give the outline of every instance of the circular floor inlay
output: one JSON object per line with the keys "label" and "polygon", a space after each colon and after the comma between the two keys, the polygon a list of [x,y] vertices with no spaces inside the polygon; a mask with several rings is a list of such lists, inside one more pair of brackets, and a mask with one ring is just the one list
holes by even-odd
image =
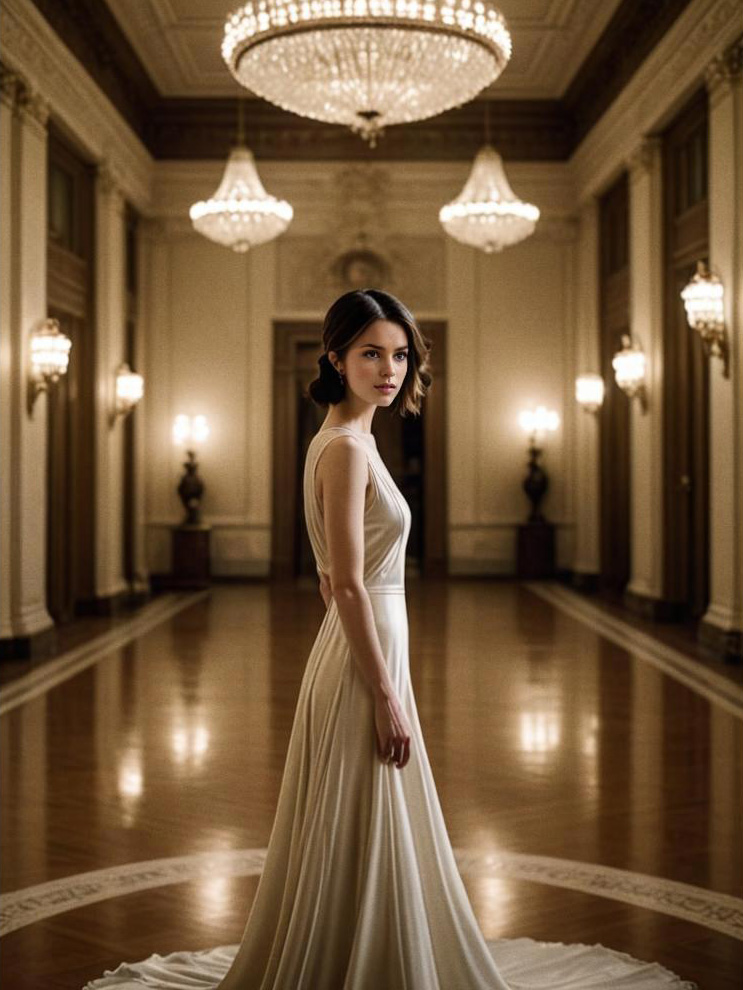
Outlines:
{"label": "circular floor inlay", "polygon": [[[743,899],[652,876],[619,869],[564,859],[515,853],[486,854],[455,850],[458,867],[463,876],[526,880],[604,897],[693,922],[743,941]],[[87,905],[143,890],[216,876],[243,877],[260,875],[265,859],[266,849],[245,849],[153,860],[92,871],[14,891],[0,897],[0,936],[52,916]]]}

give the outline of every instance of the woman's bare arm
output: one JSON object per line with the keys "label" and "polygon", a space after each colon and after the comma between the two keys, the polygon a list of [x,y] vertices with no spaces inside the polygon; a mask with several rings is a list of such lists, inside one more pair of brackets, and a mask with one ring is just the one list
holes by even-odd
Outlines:
{"label": "woman's bare arm", "polygon": [[342,435],[329,443],[318,463],[326,542],[329,555],[329,574],[330,586],[351,651],[367,683],[374,694],[391,695],[393,690],[377,631],[370,599],[363,582],[364,562],[364,513],[368,468],[367,455],[353,438]]}
{"label": "woman's bare arm", "polygon": [[350,436],[337,438],[327,446],[319,463],[326,542],[330,559],[330,586],[353,658],[372,692],[375,708],[374,716],[379,758],[386,762],[393,761],[399,770],[406,765],[410,756],[410,724],[391,681],[379,638],[369,595],[363,583],[364,565],[364,524],[365,494],[368,477],[367,455]]}

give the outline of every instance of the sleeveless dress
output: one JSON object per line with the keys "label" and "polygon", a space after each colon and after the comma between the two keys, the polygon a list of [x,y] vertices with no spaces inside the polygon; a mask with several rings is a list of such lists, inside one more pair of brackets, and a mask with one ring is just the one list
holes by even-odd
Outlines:
{"label": "sleeveless dress", "polygon": [[604,947],[537,942],[528,938],[485,940],[472,910],[451,847],[424,742],[410,679],[405,585],[405,551],[411,523],[411,511],[380,456],[373,435],[338,426],[321,428],[309,444],[303,478],[305,518],[318,572],[330,572],[321,508],[315,492],[315,469],[324,450],[337,436],[352,435],[367,453],[370,483],[366,496],[364,582],[371,601],[383,654],[411,727],[410,760],[402,770],[377,757],[372,695],[352,658],[335,602],[331,600],[311,650],[302,680],[265,864],[240,943],[202,951],[183,950],[124,964],[89,983],[82,990],[161,988],[167,990],[532,990],[554,988],[565,990],[696,988],[655,963],[645,963]]}

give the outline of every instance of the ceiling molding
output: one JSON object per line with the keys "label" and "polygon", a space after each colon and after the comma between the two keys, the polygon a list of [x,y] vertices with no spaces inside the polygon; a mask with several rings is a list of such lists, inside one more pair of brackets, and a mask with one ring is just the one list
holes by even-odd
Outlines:
{"label": "ceiling molding", "polygon": [[577,146],[621,92],[657,44],[692,0],[624,0],[617,10],[565,92],[563,99],[566,111],[575,123],[574,137]]}
{"label": "ceiling molding", "polygon": [[[134,48],[106,3],[99,0],[33,0],[34,5],[157,159],[223,158],[235,140],[238,98],[179,98],[162,96]],[[566,161],[691,0],[623,0],[560,100],[514,100],[490,99],[492,139],[505,160]],[[313,121],[285,111],[259,98],[245,99],[248,142],[257,159],[296,160],[377,160],[442,161],[471,159],[483,142],[483,99],[476,100],[424,122],[390,127],[373,151],[347,128]]]}
{"label": "ceiling molding", "polygon": [[[308,119],[285,111],[263,100],[244,100],[245,126],[249,145],[256,158],[277,160],[426,161],[470,161],[485,141],[485,103],[477,100],[428,120],[388,128],[373,150],[349,129]],[[156,159],[224,159],[236,138],[238,101],[227,99],[168,99],[152,113],[145,132],[145,142]],[[572,144],[572,125],[558,101],[489,101],[491,138],[505,159],[527,161],[567,160]]]}

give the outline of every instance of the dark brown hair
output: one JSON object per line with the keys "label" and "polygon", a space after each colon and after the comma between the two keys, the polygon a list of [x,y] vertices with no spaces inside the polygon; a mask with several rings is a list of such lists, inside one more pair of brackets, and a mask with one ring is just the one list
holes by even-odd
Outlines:
{"label": "dark brown hair", "polygon": [[333,350],[341,359],[349,347],[373,321],[383,319],[397,324],[405,331],[408,342],[408,365],[405,378],[390,406],[403,417],[409,414],[419,415],[423,399],[433,381],[429,368],[430,340],[423,335],[410,311],[394,296],[379,289],[365,289],[347,292],[335,301],[326,314],[323,327],[323,353],[318,360],[320,368],[319,376],[308,386],[308,394],[315,403],[324,407],[341,402],[346,393],[346,383],[341,381],[327,354]]}

